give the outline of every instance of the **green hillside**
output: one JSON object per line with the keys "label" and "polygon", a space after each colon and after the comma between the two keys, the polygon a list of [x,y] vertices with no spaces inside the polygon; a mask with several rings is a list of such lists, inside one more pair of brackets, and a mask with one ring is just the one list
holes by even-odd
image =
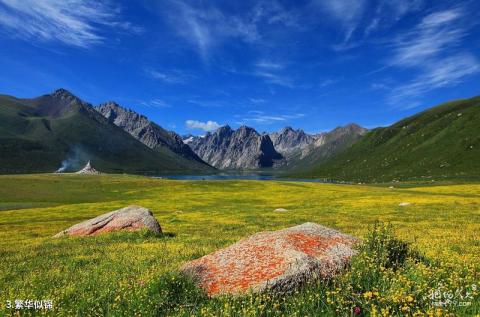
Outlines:
{"label": "green hillside", "polygon": [[90,159],[99,171],[122,173],[137,173],[144,174],[201,172],[210,169],[206,165],[188,160],[174,153],[167,148],[159,150],[152,150],[115,125],[110,123],[89,105],[65,91],[61,90],[51,95],[47,95],[33,99],[18,99],[10,96],[0,95],[0,174],[17,173],[52,172],[58,169],[63,162],[68,163],[67,171],[76,171]]}
{"label": "green hillside", "polygon": [[325,162],[317,164],[313,167],[302,171],[298,170],[290,175],[297,177],[325,178],[329,179],[349,181],[388,182],[392,181],[417,180],[474,179],[480,179],[480,97],[449,102],[435,107],[402,120],[389,127],[371,130],[360,140],[344,151]]}

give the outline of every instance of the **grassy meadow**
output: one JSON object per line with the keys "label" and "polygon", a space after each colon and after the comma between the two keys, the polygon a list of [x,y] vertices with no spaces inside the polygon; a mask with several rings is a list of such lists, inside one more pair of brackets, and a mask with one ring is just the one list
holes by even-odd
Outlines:
{"label": "grassy meadow", "polygon": [[[480,314],[480,298],[476,286],[480,288],[480,184],[425,186],[402,186],[392,189],[385,186],[350,185],[265,181],[176,181],[133,176],[36,175],[0,176],[0,315],[104,316],[192,316],[317,316],[321,315],[438,316],[450,315],[473,316]],[[229,245],[248,235],[261,231],[285,228],[306,222],[315,222],[366,239],[348,272],[333,281],[312,283],[292,294],[276,297],[270,294],[251,295],[209,299],[188,280],[177,273],[178,268],[185,262]],[[94,237],[52,239],[54,234],[76,223],[131,204],[137,204],[151,209],[164,231],[163,237],[145,233],[117,233]],[[53,300],[53,310],[7,309],[6,303],[17,299]],[[398,257],[396,250],[403,250],[404,245],[382,228],[371,231],[377,221],[392,224],[395,237],[409,243],[409,251]],[[431,304],[452,293],[452,299],[470,304],[449,304],[446,309]],[[273,212],[277,208],[286,208],[289,212]],[[402,201],[412,204],[400,208]],[[392,253],[397,262],[390,261]]]}

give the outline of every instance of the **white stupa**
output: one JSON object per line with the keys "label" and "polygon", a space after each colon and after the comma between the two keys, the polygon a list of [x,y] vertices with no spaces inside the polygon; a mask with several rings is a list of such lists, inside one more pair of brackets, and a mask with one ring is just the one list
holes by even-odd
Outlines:
{"label": "white stupa", "polygon": [[87,164],[82,170],[76,172],[76,174],[83,174],[96,175],[101,174],[91,166],[91,162],[89,160]]}

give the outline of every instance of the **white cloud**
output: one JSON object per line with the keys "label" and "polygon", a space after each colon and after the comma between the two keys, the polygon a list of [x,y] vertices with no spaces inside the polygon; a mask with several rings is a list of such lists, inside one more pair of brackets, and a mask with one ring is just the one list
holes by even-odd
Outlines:
{"label": "white cloud", "polygon": [[206,131],[212,131],[217,129],[222,126],[221,125],[214,121],[207,120],[209,121],[205,122],[194,120],[187,120],[186,123],[187,128],[192,129],[200,129]]}
{"label": "white cloud", "polygon": [[86,48],[105,41],[105,36],[101,34],[100,29],[101,25],[133,32],[139,32],[140,28],[134,26],[127,22],[118,21],[119,9],[104,2],[89,0],[0,0],[0,25],[9,35],[27,40],[37,40],[46,42],[57,41],[73,46]]}

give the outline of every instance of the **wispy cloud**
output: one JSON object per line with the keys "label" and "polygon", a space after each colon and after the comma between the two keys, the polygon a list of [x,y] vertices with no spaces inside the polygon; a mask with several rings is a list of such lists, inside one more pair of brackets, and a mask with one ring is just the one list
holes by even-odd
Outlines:
{"label": "wispy cloud", "polygon": [[222,126],[221,125],[214,121],[209,120],[205,122],[200,121],[196,120],[187,120],[185,123],[187,128],[192,129],[199,129],[207,132],[208,131],[212,131],[217,129]]}
{"label": "wispy cloud", "polygon": [[378,0],[374,1],[366,0],[310,0],[314,10],[320,10],[327,19],[321,19],[322,23],[330,26],[331,29],[342,33],[342,38],[338,43],[334,43],[331,48],[336,51],[344,51],[353,49],[362,45],[373,34],[378,31],[383,31],[393,26],[403,18],[409,14],[417,11],[421,9],[425,0]]}
{"label": "wispy cloud", "polygon": [[314,4],[322,9],[327,13],[331,20],[339,23],[344,33],[344,41],[348,42],[357,28],[360,22],[367,5],[367,0],[314,0]]}
{"label": "wispy cloud", "polygon": [[257,68],[271,70],[280,70],[284,68],[285,66],[284,64],[267,60],[261,60],[255,64]]}
{"label": "wispy cloud", "polygon": [[139,32],[141,29],[119,19],[119,9],[108,3],[89,0],[51,0],[47,1],[25,0],[0,0],[0,26],[11,36],[27,40],[50,42],[51,41],[61,42],[68,45],[85,48],[106,41],[106,37],[101,31],[101,25],[130,32]]}
{"label": "wispy cloud", "polygon": [[166,83],[173,84],[184,84],[188,82],[194,78],[195,77],[191,74],[186,72],[175,70],[167,72],[163,72],[152,69],[146,69],[145,71],[151,78],[162,81]]}
{"label": "wispy cloud", "polygon": [[464,14],[459,8],[450,10],[433,13],[425,17],[420,24],[416,26],[413,30],[397,38],[393,44],[394,50],[394,55],[389,64],[399,66],[416,66],[424,63],[425,61],[442,53],[447,49],[458,45],[467,34],[467,30],[461,26],[461,18]]}
{"label": "wispy cloud", "polygon": [[365,25],[363,34],[365,37],[370,35],[370,34],[382,29],[389,28],[400,20],[408,14],[412,12],[416,12],[422,8],[424,4],[424,0],[380,0],[368,22]]}
{"label": "wispy cloud", "polygon": [[265,82],[285,87],[292,88],[295,86],[292,78],[283,74],[282,75],[282,70],[287,66],[282,63],[266,60],[262,60],[255,63],[255,70],[251,73],[255,76],[263,78]]}
{"label": "wispy cloud", "polygon": [[288,27],[299,27],[297,21],[298,17],[294,14],[286,10],[276,1],[260,1],[250,10],[241,14],[223,11],[218,8],[211,2],[189,2],[181,0],[169,0],[167,6],[162,8],[167,17],[170,25],[175,31],[180,36],[193,46],[205,62],[208,62],[212,51],[227,40],[233,40],[248,44],[254,44],[263,43],[265,39],[261,31],[262,26],[267,25],[274,25]]}
{"label": "wispy cloud", "polygon": [[231,101],[221,100],[198,99],[190,99],[186,102],[202,107],[213,108],[221,108],[223,107],[232,106],[232,102]]}
{"label": "wispy cloud", "polygon": [[[406,108],[411,108],[419,104],[411,104],[407,98],[416,97],[436,89],[457,85],[463,81],[465,77],[475,74],[480,72],[480,63],[473,55],[466,53],[456,55],[444,58],[436,62],[427,64],[424,68],[419,76],[413,80],[403,85],[397,87],[393,89],[390,98],[390,102],[397,107]],[[405,101],[408,101],[404,104],[401,104]]]}
{"label": "wispy cloud", "polygon": [[338,83],[339,80],[335,79],[325,79],[321,81],[320,80],[319,87],[323,88],[334,84]]}
{"label": "wispy cloud", "polygon": [[392,89],[389,100],[394,107],[411,108],[419,103],[411,101],[413,99],[436,89],[457,85],[467,77],[480,72],[480,63],[474,55],[464,49],[459,51],[459,46],[468,34],[468,27],[465,23],[468,19],[465,11],[460,8],[455,8],[447,10],[435,12],[423,18],[421,22],[410,31],[396,38],[392,44],[393,56],[387,61],[386,65],[415,71],[416,75],[413,79]]}
{"label": "wispy cloud", "polygon": [[258,104],[265,103],[266,101],[265,99],[261,98],[250,98],[249,101],[254,104]]}
{"label": "wispy cloud", "polygon": [[249,111],[247,115],[242,117],[240,124],[246,123],[267,124],[271,124],[277,122],[285,122],[290,120],[302,118],[306,115],[302,113],[288,114],[274,114],[276,115],[269,114],[264,113],[266,112],[256,110],[254,111]]}
{"label": "wispy cloud", "polygon": [[258,70],[253,73],[255,76],[263,78],[267,83],[273,84],[290,88],[294,88],[295,87],[294,83],[292,79],[286,76],[269,71],[262,70]]}
{"label": "wispy cloud", "polygon": [[286,70],[287,66],[285,63],[275,62],[268,60],[261,60],[253,63],[250,70],[239,70],[235,68],[231,67],[225,68],[226,71],[233,74],[238,75],[254,76],[262,79],[265,83],[277,85],[290,88],[294,88],[296,86],[294,81],[291,75],[285,75]]}
{"label": "wispy cloud", "polygon": [[152,100],[145,102],[141,102],[142,105],[147,107],[156,108],[168,108],[172,107],[170,104],[165,101],[161,99],[152,99]]}
{"label": "wispy cloud", "polygon": [[210,54],[210,50],[225,39],[230,38],[238,39],[249,42],[257,40],[259,36],[256,26],[236,16],[226,16],[223,12],[212,6],[207,7],[203,6],[194,6],[182,1],[171,1],[169,19],[170,23],[177,33],[195,47],[204,60],[208,60]]}
{"label": "wispy cloud", "polygon": [[256,5],[254,6],[253,11],[249,13],[250,19],[252,23],[260,23],[262,22],[270,25],[275,24],[283,26],[297,28],[301,28],[300,22],[300,18],[299,13],[287,10],[277,1],[273,0],[265,0],[263,1],[258,1]]}

